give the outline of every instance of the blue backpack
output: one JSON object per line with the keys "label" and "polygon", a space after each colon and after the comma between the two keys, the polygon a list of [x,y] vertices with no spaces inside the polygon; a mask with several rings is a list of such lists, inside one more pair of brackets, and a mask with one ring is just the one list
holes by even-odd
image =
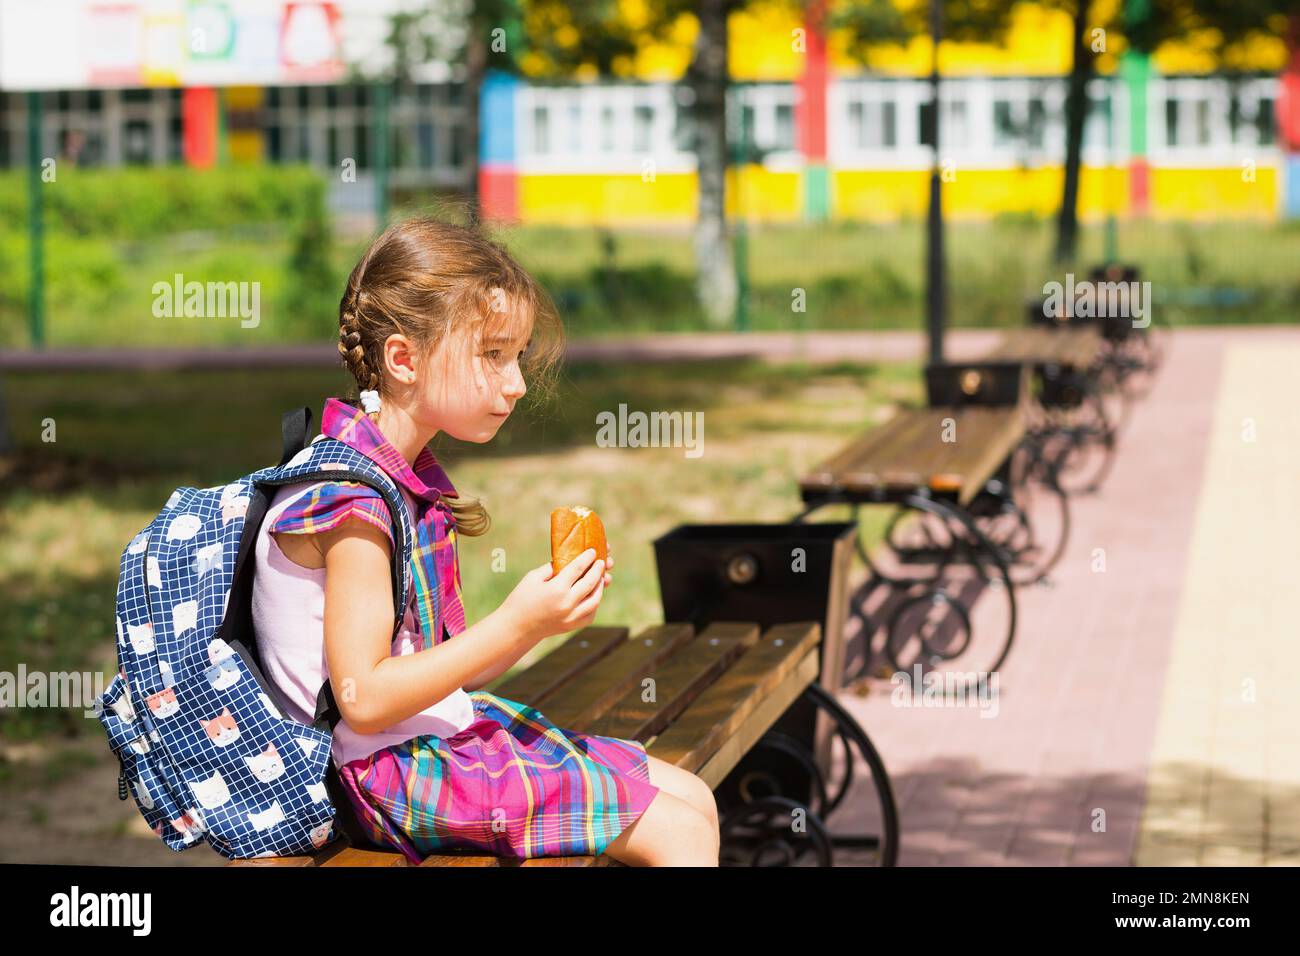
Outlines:
{"label": "blue backpack", "polygon": [[252,624],[253,546],[275,490],[281,485],[315,480],[354,480],[374,488],[388,504],[396,537],[392,568],[396,637],[413,584],[410,571],[413,531],[401,491],[376,463],[344,442],[322,435],[307,444],[312,411],[304,407],[284,413],[282,461],[220,487],[176,489],[156,518],[129,542],[121,557],[116,609],[119,672],[94,707],[121,764],[118,798],[132,794],[146,821],[171,849],[182,852],[204,838],[219,854],[230,859],[310,853],[337,838],[336,821],[357,846],[367,843],[350,812],[330,756],[332,730],[340,716],[328,680],[321,689],[311,726],[283,716],[271,698],[260,665]]}

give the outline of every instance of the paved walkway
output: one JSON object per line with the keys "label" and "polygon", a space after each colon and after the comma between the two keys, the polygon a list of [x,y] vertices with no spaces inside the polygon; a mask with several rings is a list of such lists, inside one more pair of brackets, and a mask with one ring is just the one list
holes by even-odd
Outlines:
{"label": "paved walkway", "polygon": [[[876,742],[895,781],[903,826],[902,864],[1003,865],[1247,864],[1300,862],[1300,695],[1295,694],[1300,654],[1290,580],[1297,563],[1296,479],[1300,474],[1300,430],[1290,401],[1300,361],[1300,329],[1180,332],[1151,393],[1138,407],[1121,440],[1118,459],[1100,495],[1074,499],[1072,540],[1050,587],[1022,588],[1018,641],[1000,675],[997,716],[983,718],[977,708],[915,709],[891,706],[889,683],[873,682],[868,697],[842,696]],[[864,828],[847,806],[835,820],[839,833]],[[1254,442],[1241,436],[1253,419]]]}
{"label": "paved walkway", "polygon": [[[927,344],[920,332],[901,330],[880,331],[783,333],[659,333],[568,341],[566,355],[570,361],[611,361],[642,362],[745,358],[784,361],[801,360],[820,365],[845,361],[893,361],[922,359]],[[87,369],[173,370],[210,368],[335,367],[340,363],[335,344],[328,343],[272,345],[259,348],[212,348],[197,346],[166,348],[50,348],[42,350],[0,349],[0,371],[69,371]],[[996,330],[962,329],[948,332],[945,345],[951,358],[972,357],[991,348],[1001,333]]]}

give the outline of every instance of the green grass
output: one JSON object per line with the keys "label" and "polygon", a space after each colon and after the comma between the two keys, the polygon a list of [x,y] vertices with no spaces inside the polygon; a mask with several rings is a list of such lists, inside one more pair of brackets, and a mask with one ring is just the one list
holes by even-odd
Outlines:
{"label": "green grass", "polygon": [[[99,237],[76,240],[52,236],[47,250],[48,296],[47,341],[52,345],[222,345],[251,347],[280,342],[332,341],[337,331],[336,302],[366,239],[335,237],[327,255],[328,289],[294,281],[291,238],[273,226],[125,241]],[[919,328],[924,294],[924,232],[921,223],[879,224],[759,225],[749,230],[749,325],[757,330]],[[497,233],[554,294],[572,336],[604,336],[660,330],[687,331],[709,328],[693,297],[694,267],[690,234],[684,230],[622,230],[611,233],[608,249],[601,230],[527,225]],[[1161,317],[1172,324],[1292,322],[1300,305],[1300,224],[1233,222],[1197,224],[1147,221],[1121,223],[1119,245],[1125,259],[1140,264],[1153,287]],[[952,325],[972,327],[1020,324],[1023,301],[1069,270],[1080,276],[1102,256],[1104,231],[1100,225],[1086,225],[1077,263],[1059,267],[1051,264],[1052,222],[1009,217],[990,223],[951,223],[946,236]],[[262,318],[256,328],[242,328],[237,318],[154,318],[152,285],[180,272],[187,280],[259,282]],[[0,343],[26,344],[28,336],[21,288],[27,246],[19,234],[0,236],[15,293],[0,297]],[[806,312],[792,310],[796,290],[802,290]]]}
{"label": "green grass", "polygon": [[[662,620],[651,541],[681,522],[783,521],[798,511],[797,476],[896,405],[920,400],[920,377],[915,365],[813,367],[730,361],[686,364],[578,365],[567,368],[553,404],[519,411],[488,446],[437,439],[432,446],[459,489],[483,497],[494,522],[487,536],[461,539],[462,577],[470,622],[497,607],[525,572],[549,558],[549,511],[560,504],[584,503],[598,510],[607,526],[617,566],[596,622],[642,627]],[[29,670],[115,670],[114,601],[119,557],[128,540],[151,520],[176,486],[212,486],[274,462],[279,456],[279,415],[285,409],[306,403],[318,413],[325,398],[347,385],[339,371],[7,374],[6,397],[18,451],[0,466],[0,669],[14,671],[21,660]],[[688,460],[681,448],[602,448],[595,445],[595,415],[624,402],[629,409],[704,412],[704,455]],[[8,742],[75,737],[99,729],[77,709],[17,708],[0,711],[0,738]],[[827,509],[819,519],[843,520],[846,509]],[[496,548],[503,549],[506,571],[493,571]],[[41,440],[52,418],[54,442]],[[10,776],[0,759],[0,782]]]}

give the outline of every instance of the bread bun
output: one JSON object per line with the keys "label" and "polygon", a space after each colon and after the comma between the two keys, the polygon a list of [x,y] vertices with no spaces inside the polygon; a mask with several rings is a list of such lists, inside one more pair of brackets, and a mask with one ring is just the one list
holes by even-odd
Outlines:
{"label": "bread bun", "polygon": [[597,553],[597,560],[607,560],[607,546],[604,526],[599,517],[594,511],[582,506],[567,506],[554,509],[551,513],[551,551],[553,572],[557,573],[586,550],[593,547]]}

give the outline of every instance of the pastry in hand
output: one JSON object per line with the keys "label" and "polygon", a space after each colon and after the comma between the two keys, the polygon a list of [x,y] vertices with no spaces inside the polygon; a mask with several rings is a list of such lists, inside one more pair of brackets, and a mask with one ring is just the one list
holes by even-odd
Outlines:
{"label": "pastry in hand", "polygon": [[561,569],[589,548],[595,548],[597,560],[608,560],[608,553],[604,526],[597,514],[584,506],[558,507],[551,512],[551,548],[553,572],[558,574]]}

